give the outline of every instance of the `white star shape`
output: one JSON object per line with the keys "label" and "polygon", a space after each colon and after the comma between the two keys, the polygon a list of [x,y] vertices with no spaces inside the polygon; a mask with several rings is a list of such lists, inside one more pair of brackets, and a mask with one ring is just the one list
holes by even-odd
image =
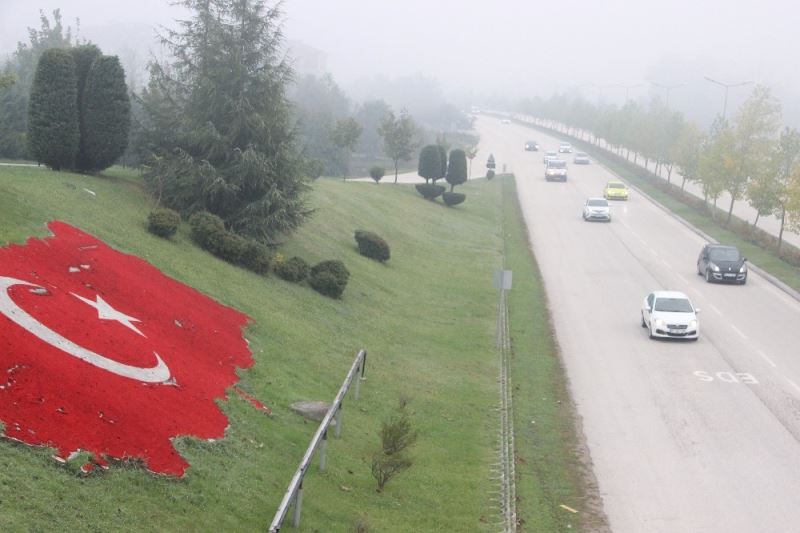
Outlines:
{"label": "white star shape", "polygon": [[141,322],[141,320],[118,311],[109,304],[99,295],[95,295],[96,301],[89,300],[74,293],[69,293],[77,298],[87,304],[98,310],[98,319],[116,321],[135,332],[141,336],[146,337],[132,322]]}

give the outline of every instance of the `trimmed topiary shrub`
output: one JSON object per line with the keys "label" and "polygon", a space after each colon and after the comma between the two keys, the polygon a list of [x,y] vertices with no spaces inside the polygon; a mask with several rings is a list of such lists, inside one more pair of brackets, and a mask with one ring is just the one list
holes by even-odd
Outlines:
{"label": "trimmed topiary shrub", "polygon": [[441,171],[441,157],[439,149],[437,145],[427,145],[421,150],[418,165],[418,175],[426,180],[426,184],[432,179],[437,179]]}
{"label": "trimmed topiary shrub", "polygon": [[268,247],[253,240],[247,240],[241,258],[241,263],[245,268],[258,274],[265,275],[269,272],[272,261],[272,256]]}
{"label": "trimmed topiary shrub", "polygon": [[451,186],[450,192],[452,192],[455,186],[466,182],[468,177],[466,155],[463,149],[455,149],[450,152],[449,162],[446,176],[446,180]]}
{"label": "trimmed topiary shrub", "polygon": [[466,194],[451,192],[444,192],[442,196],[444,203],[449,206],[452,206],[460,204],[464,202],[466,198]]}
{"label": "trimmed topiary shrub", "polygon": [[486,174],[487,181],[488,180],[490,180],[494,178],[495,176],[495,171],[493,170],[488,170]]}
{"label": "trimmed topiary shrub", "polygon": [[427,184],[417,184],[415,187],[418,192],[425,198],[429,200],[433,200],[437,197],[441,195],[446,189],[446,187],[438,185],[431,184],[425,183]]}
{"label": "trimmed topiary shrub", "polygon": [[189,221],[191,228],[191,238],[204,249],[205,249],[217,255],[222,246],[221,241],[227,232],[221,218],[206,211],[199,211],[190,216]]}
{"label": "trimmed topiary shrub", "polygon": [[169,238],[175,234],[180,224],[181,220],[180,214],[176,211],[166,208],[160,208],[151,212],[148,217],[148,230],[153,234],[163,238]]}
{"label": "trimmed topiary shrub", "polygon": [[380,181],[385,174],[385,169],[380,166],[372,166],[369,171],[370,177],[374,180],[377,185]]}
{"label": "trimmed topiary shrub", "polygon": [[326,296],[337,299],[341,297],[345,289],[349,279],[350,273],[342,262],[338,260],[328,260],[317,264],[310,270],[309,283],[314,290]]}
{"label": "trimmed topiary shrub", "polygon": [[305,260],[297,256],[276,263],[274,269],[275,273],[281,278],[289,282],[298,283],[306,279],[309,274],[309,265]]}
{"label": "trimmed topiary shrub", "polygon": [[355,230],[355,239],[358,245],[358,249],[360,254],[366,257],[382,262],[389,260],[390,256],[390,249],[388,243],[382,238],[375,233],[361,230]]}

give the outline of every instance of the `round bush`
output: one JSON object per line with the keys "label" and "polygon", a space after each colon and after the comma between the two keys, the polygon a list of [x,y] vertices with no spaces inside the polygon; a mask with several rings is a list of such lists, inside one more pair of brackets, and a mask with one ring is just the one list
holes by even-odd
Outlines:
{"label": "round bush", "polygon": [[173,236],[176,232],[180,224],[181,220],[180,214],[176,211],[165,208],[160,208],[151,212],[148,217],[148,230],[155,235],[165,238]]}
{"label": "round bush", "polygon": [[272,257],[269,248],[253,240],[248,240],[245,246],[241,259],[242,266],[258,274],[264,275],[269,272],[272,261]]}
{"label": "round bush", "polygon": [[328,260],[315,265],[311,270],[309,278],[309,284],[318,292],[326,296],[333,298],[340,298],[344,291],[348,282],[350,274],[344,264],[338,260]]}
{"label": "round bush", "polygon": [[425,198],[429,200],[432,200],[441,195],[446,189],[446,187],[438,185],[425,183],[427,184],[417,184],[415,187],[418,192]]}
{"label": "round bush", "polygon": [[382,262],[387,261],[390,257],[390,249],[388,243],[382,238],[376,234],[371,232],[360,230],[355,230],[355,239],[358,245],[359,253],[364,256]]}
{"label": "round bush", "polygon": [[299,283],[307,278],[309,273],[309,265],[305,260],[296,256],[286,260],[277,262],[274,268],[275,273],[284,280],[295,283]]}
{"label": "round bush", "polygon": [[196,242],[203,248],[217,255],[222,245],[221,242],[227,232],[221,218],[206,211],[199,211],[190,216],[189,221],[192,239]]}
{"label": "round bush", "polygon": [[487,180],[490,180],[494,178],[495,176],[495,171],[490,169],[490,170],[487,171],[486,176]]}
{"label": "round bush", "polygon": [[237,265],[241,265],[243,256],[248,245],[247,239],[231,232],[225,232],[222,236],[219,248],[214,254],[228,262]]}
{"label": "round bush", "polygon": [[460,204],[464,202],[466,198],[466,194],[451,192],[444,192],[442,196],[445,204],[449,206],[452,206]]}

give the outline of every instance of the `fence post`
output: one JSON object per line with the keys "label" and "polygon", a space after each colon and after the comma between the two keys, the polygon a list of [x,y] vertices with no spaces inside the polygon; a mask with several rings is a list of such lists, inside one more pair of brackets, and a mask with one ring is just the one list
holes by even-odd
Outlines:
{"label": "fence post", "polygon": [[360,392],[360,386],[362,369],[364,364],[363,358],[356,373],[355,378],[356,384],[355,382],[354,398],[356,401],[359,400]]}
{"label": "fence post", "polygon": [[341,433],[342,415],[342,410],[343,402],[341,402],[337,411],[335,418],[336,423],[334,432],[336,439],[340,438]]}
{"label": "fence post", "polygon": [[321,471],[325,471],[326,467],[326,461],[327,439],[327,429],[323,434],[321,444],[319,451],[320,456],[319,469]]}
{"label": "fence post", "polygon": [[294,502],[294,509],[292,523],[293,527],[298,527],[300,522],[300,518],[302,505],[303,485],[302,481],[301,481],[295,495]]}

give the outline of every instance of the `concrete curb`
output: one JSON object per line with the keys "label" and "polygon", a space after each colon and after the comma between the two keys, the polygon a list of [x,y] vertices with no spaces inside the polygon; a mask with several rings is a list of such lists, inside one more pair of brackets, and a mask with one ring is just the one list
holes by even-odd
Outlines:
{"label": "concrete curb", "polygon": [[[718,241],[666,207],[636,186],[630,183],[605,165],[595,162],[597,164],[622,181],[627,183],[629,187],[656,206],[686,227],[710,243],[718,244]],[[794,289],[776,277],[754,264],[748,261],[749,267],[752,271],[756,273],[791,297],[800,302],[800,292]],[[546,128],[519,120],[515,121],[520,124],[553,136],[559,138],[568,139],[573,140],[571,136],[564,135]],[[601,147],[595,149],[603,150]]]}

